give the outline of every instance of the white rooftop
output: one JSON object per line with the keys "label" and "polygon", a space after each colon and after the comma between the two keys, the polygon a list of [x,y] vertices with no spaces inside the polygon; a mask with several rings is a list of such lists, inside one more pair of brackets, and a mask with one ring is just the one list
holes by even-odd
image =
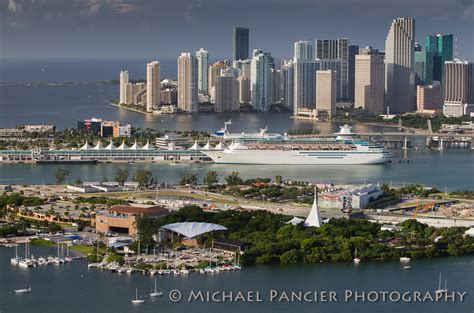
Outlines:
{"label": "white rooftop", "polygon": [[169,230],[180,234],[188,238],[193,238],[202,234],[215,231],[224,231],[228,229],[221,225],[209,223],[197,222],[182,222],[180,223],[176,223],[168,224],[161,227],[164,229]]}

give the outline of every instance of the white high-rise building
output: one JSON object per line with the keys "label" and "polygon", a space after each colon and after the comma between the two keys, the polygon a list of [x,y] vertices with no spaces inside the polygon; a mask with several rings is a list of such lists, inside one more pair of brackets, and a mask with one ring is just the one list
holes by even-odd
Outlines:
{"label": "white high-rise building", "polygon": [[123,104],[127,103],[127,85],[129,82],[129,76],[128,71],[122,70],[120,73],[120,95],[119,102],[120,104],[124,103]]}
{"label": "white high-rise building", "polygon": [[380,54],[370,54],[362,55],[360,54],[355,56],[355,79],[354,106],[357,108],[361,107],[362,108],[373,114],[382,114],[384,111],[384,56]]}
{"label": "white high-rise building", "polygon": [[251,64],[252,60],[250,59],[246,59],[248,60],[238,60],[233,62],[233,67],[239,70],[240,72],[239,76],[247,78],[250,80],[251,78]]}
{"label": "white high-rise building", "polygon": [[470,114],[470,113],[474,112],[474,63],[459,59],[455,59],[452,61],[445,61],[445,99],[443,109],[444,115],[449,116],[457,117]]}
{"label": "white high-rise building", "polygon": [[294,43],[294,60],[302,60],[306,61],[310,60],[314,60],[314,52],[313,45],[312,41],[298,41]]}
{"label": "white high-rise building", "polygon": [[318,70],[316,73],[316,109],[319,115],[320,112],[326,112],[329,118],[330,118],[336,115],[336,72],[333,70]]}
{"label": "white high-rise building", "polygon": [[281,63],[281,72],[282,98],[282,102],[285,106],[291,110],[293,110],[294,90],[294,64],[293,60],[289,59],[284,59]]}
{"label": "white high-rise building", "polygon": [[298,116],[298,109],[314,109],[315,105],[316,95],[316,72],[319,68],[320,65],[317,61],[313,60],[312,61],[308,60],[306,61],[297,59],[294,63],[293,105],[293,114]]}
{"label": "white high-rise building", "polygon": [[194,113],[198,111],[198,92],[197,83],[198,79],[197,70],[197,61],[195,56],[190,53],[182,53],[178,58],[178,108],[183,111],[190,113]]}
{"label": "white high-rise building", "polygon": [[158,107],[160,103],[161,86],[160,69],[160,64],[158,61],[154,61],[147,64],[147,73],[146,108],[147,112],[150,112]]}
{"label": "white high-rise building", "polygon": [[405,18],[395,18],[392,23],[385,42],[385,104],[389,109],[389,113],[401,113],[412,112],[416,110],[415,97],[415,75],[414,66],[415,22],[413,19]]}
{"label": "white high-rise building", "polygon": [[209,94],[208,86],[209,64],[208,65],[209,59],[209,55],[208,51],[203,48],[200,49],[200,50],[196,52],[196,56],[198,64],[198,92],[205,95]]}
{"label": "white high-rise building", "polygon": [[264,52],[261,50],[257,49],[253,51],[253,56],[251,66],[251,91],[252,105],[255,110],[264,112],[268,110],[271,97],[271,89],[270,70],[273,60],[271,57],[270,53]]}

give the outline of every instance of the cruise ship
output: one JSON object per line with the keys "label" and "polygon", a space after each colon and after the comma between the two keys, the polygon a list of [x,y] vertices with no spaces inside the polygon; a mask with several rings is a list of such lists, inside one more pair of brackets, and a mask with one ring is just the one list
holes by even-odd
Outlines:
{"label": "cruise ship", "polygon": [[316,136],[312,135],[302,136],[292,136],[276,134],[267,134],[266,129],[262,129],[259,134],[253,135],[242,134],[237,136],[230,146],[223,150],[216,150],[202,151],[216,163],[225,164],[257,164],[280,165],[360,165],[389,163],[393,155],[387,148],[382,145],[358,138],[356,134],[352,132],[352,127],[348,125],[340,126],[340,132],[327,136]]}

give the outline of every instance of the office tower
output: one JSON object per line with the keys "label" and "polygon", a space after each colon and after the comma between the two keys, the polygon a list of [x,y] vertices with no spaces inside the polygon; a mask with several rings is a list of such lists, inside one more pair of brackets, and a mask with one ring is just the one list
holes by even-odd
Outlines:
{"label": "office tower", "polygon": [[336,115],[336,74],[334,70],[318,70],[316,73],[316,109],[319,115],[326,112],[328,117],[330,118]]}
{"label": "office tower", "polygon": [[443,108],[444,98],[444,86],[436,82],[432,85],[428,85],[420,86],[422,85],[417,86],[417,112],[423,113],[427,113],[442,112]]}
{"label": "office tower", "polygon": [[129,82],[129,76],[128,71],[121,71],[120,74],[120,94],[119,103],[127,103],[127,85]]}
{"label": "office tower", "polygon": [[294,90],[294,64],[293,60],[289,59],[283,59],[281,62],[281,73],[282,95],[282,102],[285,106],[291,110],[293,110]]}
{"label": "office tower", "polygon": [[337,39],[328,39],[330,40],[316,39],[315,42],[315,55],[316,59],[329,59],[333,60],[336,59],[340,60],[341,64],[340,75],[340,90],[337,97],[341,99],[347,99],[349,94],[349,68],[348,59],[349,55],[348,51],[349,41],[347,38],[341,38]]}
{"label": "office tower", "polygon": [[270,70],[273,59],[270,54],[259,49],[253,51],[251,67],[251,103],[254,109],[258,111],[267,111],[269,107],[270,97],[271,97],[270,74]]}
{"label": "office tower", "polygon": [[294,43],[294,60],[314,60],[314,54],[313,43],[310,41],[299,41]]}
{"label": "office tower", "polygon": [[382,114],[384,111],[384,56],[379,54],[355,55],[355,83],[354,106],[356,108],[362,108],[373,114]]}
{"label": "office tower", "polygon": [[249,59],[249,30],[248,28],[240,27],[234,27],[233,32],[233,60],[244,60]]}
{"label": "office tower", "polygon": [[233,62],[233,67],[239,70],[240,71],[239,76],[241,76],[250,79],[251,77],[251,59],[246,59],[248,60],[238,60]]}
{"label": "office tower", "polygon": [[209,93],[215,85],[216,78],[220,76],[223,69],[227,69],[230,65],[228,61],[226,60],[223,60],[216,62],[210,66],[209,71],[208,83],[208,87]]}
{"label": "office tower", "polygon": [[336,93],[337,99],[345,99],[343,92],[344,92],[344,83],[343,79],[344,71],[344,63],[348,63],[340,59],[317,59],[315,63],[319,63],[318,70],[334,70],[336,73]]}
{"label": "office tower", "polygon": [[239,102],[239,86],[234,72],[231,67],[221,71],[221,75],[216,79],[215,90],[215,112],[233,112],[238,111],[240,107]]}
{"label": "office tower", "polygon": [[395,18],[392,23],[385,42],[385,91],[386,95],[385,102],[385,106],[389,107],[389,113],[402,113],[411,112],[416,109],[415,105],[414,58],[414,48],[415,20],[407,18]]}
{"label": "office tower", "polygon": [[250,92],[251,87],[251,83],[249,78],[243,76],[239,76],[237,80],[238,81],[239,93],[239,103],[244,104],[249,104],[251,101],[251,90]]}
{"label": "office tower", "polygon": [[427,85],[433,83],[433,53],[426,51],[415,51],[415,85]]}
{"label": "office tower", "polygon": [[196,52],[196,57],[198,64],[198,91],[199,93],[207,95],[209,93],[208,90],[208,75],[209,65],[208,63],[209,59],[209,55],[208,51],[203,48],[200,49],[200,50]]}
{"label": "office tower", "polygon": [[474,63],[459,59],[455,59],[452,61],[446,61],[445,66],[445,98],[443,110],[444,115],[458,117],[463,115],[467,115],[474,112]]}
{"label": "office tower", "polygon": [[178,58],[178,109],[182,110],[182,111],[191,113],[198,112],[198,108],[197,69],[197,62],[196,57],[189,53],[182,53]]}
{"label": "office tower", "polygon": [[433,80],[438,81],[443,85],[444,79],[445,62],[453,60],[453,35],[451,34],[447,35],[437,34],[426,36],[425,51],[433,53]]}
{"label": "office tower", "polygon": [[281,102],[281,74],[280,70],[273,68],[271,69],[270,70],[270,77],[271,81],[270,86],[271,84],[271,98],[270,102],[273,103],[277,103]]}
{"label": "office tower", "polygon": [[294,66],[293,103],[293,114],[298,116],[298,109],[314,109],[314,105],[316,100],[316,72],[319,68],[320,64],[316,60],[311,61],[307,61],[295,60],[293,68]]}
{"label": "office tower", "polygon": [[354,102],[355,82],[355,56],[360,53],[359,52],[359,46],[357,45],[350,45],[348,48],[348,99],[353,102]]}
{"label": "office tower", "polygon": [[154,109],[158,108],[160,104],[161,85],[160,70],[160,64],[158,61],[154,61],[147,64],[147,87],[146,108],[147,112],[151,112]]}

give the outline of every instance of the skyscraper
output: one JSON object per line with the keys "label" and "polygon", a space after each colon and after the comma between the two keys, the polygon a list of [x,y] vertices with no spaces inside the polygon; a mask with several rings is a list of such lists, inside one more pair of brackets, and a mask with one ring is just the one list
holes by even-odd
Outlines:
{"label": "skyscraper", "polygon": [[160,64],[158,61],[154,61],[147,64],[147,87],[146,94],[147,92],[146,101],[146,108],[147,112],[150,112],[158,107],[160,103],[161,86],[160,69]]}
{"label": "skyscraper", "polygon": [[[344,64],[348,63],[342,59],[317,59],[316,61],[319,65],[317,70],[334,70],[336,75],[336,95],[337,99],[346,99],[344,94],[344,90],[348,91],[347,90],[347,82],[348,81],[344,82]],[[343,88],[346,87],[346,89]]]}
{"label": "skyscraper", "polygon": [[427,85],[433,83],[433,64],[434,66],[433,54],[432,52],[424,51],[415,51],[415,85]]}
{"label": "skyscraper", "polygon": [[354,106],[357,108],[361,107],[362,108],[373,114],[380,114],[384,112],[384,56],[377,53],[368,53],[364,54],[356,55],[355,60],[355,93]]}
{"label": "skyscraper", "polygon": [[127,85],[129,82],[129,76],[128,71],[126,71],[122,70],[120,73],[120,95],[119,102],[120,104],[125,103],[123,104],[127,103]]}
{"label": "skyscraper", "polygon": [[233,62],[233,67],[239,70],[240,72],[239,76],[244,77],[250,79],[251,77],[251,59],[246,59],[248,60],[238,60]]}
{"label": "skyscraper", "polygon": [[467,115],[474,112],[474,63],[459,59],[455,59],[452,61],[446,61],[445,66],[445,99],[443,109],[443,113],[447,116],[453,116],[458,117],[463,115]]}
{"label": "skyscraper", "polygon": [[294,88],[294,64],[293,60],[289,59],[283,59],[281,62],[281,74],[282,96],[282,102],[285,106],[291,110],[293,110]]}
{"label": "skyscraper", "polygon": [[310,41],[298,41],[294,43],[294,60],[314,60],[314,52],[313,43]]}
{"label": "skyscraper", "polygon": [[316,97],[316,72],[319,68],[320,64],[314,60],[311,61],[297,60],[294,63],[294,68],[293,101],[293,114],[298,116],[298,110],[303,109],[314,109],[315,105]]}
{"label": "skyscraper", "polygon": [[209,55],[208,51],[203,48],[202,48],[196,52],[196,56],[198,64],[198,92],[205,95],[209,94],[208,89],[208,83]]}
{"label": "skyscraper", "polygon": [[249,58],[249,30],[248,28],[240,27],[234,27],[233,32],[233,60],[244,60]]}
{"label": "skyscraper", "polygon": [[277,103],[281,102],[281,74],[280,70],[273,68],[271,70],[270,68],[271,90],[271,97],[270,102],[273,103]]}
{"label": "skyscraper", "polygon": [[216,79],[215,90],[215,112],[233,112],[239,110],[239,86],[235,74],[231,67],[226,69],[222,70],[221,75]]}
{"label": "skyscraper", "polygon": [[318,112],[318,116],[321,113],[327,113],[327,116],[330,118],[336,115],[336,74],[334,70],[318,70],[316,73],[316,109]]}
{"label": "skyscraper", "polygon": [[252,105],[255,110],[264,112],[268,110],[271,96],[271,89],[270,70],[273,60],[270,53],[257,49],[253,51],[251,67],[251,91]]}
{"label": "skyscraper", "polygon": [[237,80],[238,81],[239,93],[239,102],[242,104],[249,104],[251,101],[251,91],[250,93],[251,86],[250,79],[246,77],[242,76],[239,76]]}
{"label": "skyscraper", "polygon": [[385,42],[385,90],[386,96],[384,105],[388,106],[391,113],[403,113],[416,111],[415,98],[414,52],[414,48],[415,20],[407,18],[395,18],[392,23]]}
{"label": "skyscraper", "polygon": [[346,38],[341,38],[337,39],[315,39],[315,55],[316,59],[329,59],[333,60],[336,59],[340,60],[341,64],[341,69],[339,70],[340,82],[340,90],[338,93],[337,97],[341,99],[348,99],[349,91],[349,50],[348,52],[349,40]]}
{"label": "skyscraper", "polygon": [[359,52],[359,46],[357,45],[350,45],[348,48],[348,99],[353,102],[354,102],[355,82],[355,57]]}
{"label": "skyscraper", "polygon": [[182,53],[178,58],[178,108],[185,112],[193,113],[198,111],[198,93],[197,82],[198,78],[197,71],[197,61],[194,55],[187,53]]}
{"label": "skyscraper", "polygon": [[209,67],[208,82],[208,89],[210,94],[212,90],[212,88],[214,88],[216,79],[221,75],[221,71],[231,66],[227,60],[222,60],[217,62],[216,62]]}
{"label": "skyscraper", "polygon": [[443,85],[444,79],[445,62],[453,60],[453,35],[451,34],[447,35],[437,34],[426,36],[425,48],[426,52],[431,52],[433,55],[433,80],[441,82]]}

